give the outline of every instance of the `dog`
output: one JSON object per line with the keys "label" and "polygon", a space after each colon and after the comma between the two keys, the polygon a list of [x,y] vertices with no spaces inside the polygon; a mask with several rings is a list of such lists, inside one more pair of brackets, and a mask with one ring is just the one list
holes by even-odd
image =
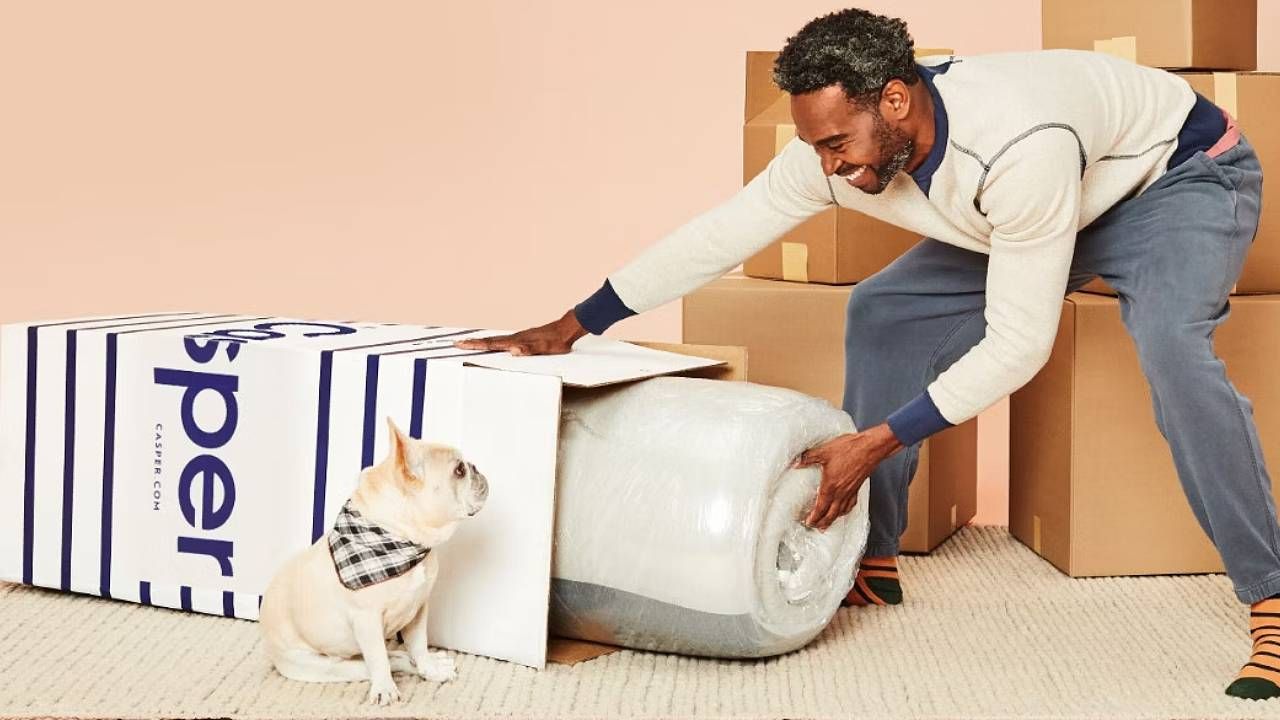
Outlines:
{"label": "dog", "polygon": [[[281,565],[264,594],[259,619],[266,653],[279,674],[294,680],[312,682],[370,681],[368,702],[385,705],[401,699],[392,672],[414,673],[433,682],[446,682],[457,678],[453,660],[444,652],[427,652],[428,597],[438,574],[438,555],[430,551],[449,539],[462,521],[481,511],[489,492],[486,478],[454,448],[409,438],[387,417],[391,448],[385,460],[361,471],[358,485],[341,511],[331,532]],[[406,651],[388,651],[384,642],[402,631]]]}

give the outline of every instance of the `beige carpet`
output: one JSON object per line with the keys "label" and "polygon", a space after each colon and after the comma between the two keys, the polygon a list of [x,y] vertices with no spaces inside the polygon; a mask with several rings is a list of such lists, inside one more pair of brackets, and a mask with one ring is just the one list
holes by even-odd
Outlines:
{"label": "beige carpet", "polygon": [[1256,702],[1231,699],[1221,692],[1247,655],[1246,608],[1236,602],[1222,575],[1074,580],[1061,574],[998,527],[971,527],[963,530],[930,556],[902,558],[901,569],[908,600],[901,607],[842,610],[818,640],[799,652],[765,661],[719,661],[625,651],[573,666],[552,665],[542,672],[479,657],[457,656],[460,679],[442,686],[396,675],[405,701],[383,709],[364,705],[367,684],[313,685],[286,681],[271,670],[260,652],[256,624],[0,583],[0,717],[480,717],[864,717],[868,718],[1123,717],[1280,717],[1280,701]]}

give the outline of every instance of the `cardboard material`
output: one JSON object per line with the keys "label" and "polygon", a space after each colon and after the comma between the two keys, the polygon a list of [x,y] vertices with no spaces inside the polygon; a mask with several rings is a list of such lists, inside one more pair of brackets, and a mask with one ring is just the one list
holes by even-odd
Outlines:
{"label": "cardboard material", "polygon": [[[920,236],[850,209],[833,207],[814,216],[744,263],[743,270],[747,276],[805,282],[836,284],[856,282],[869,277],[919,241]],[[754,178],[796,133],[790,113],[790,97],[772,82],[772,69],[777,52],[747,52],[743,176],[744,184]],[[921,48],[915,52],[918,57],[954,54],[952,50]]]}
{"label": "cardboard material", "polygon": [[0,507],[9,508],[8,522],[0,523],[0,579],[230,617],[257,619],[261,594],[281,562],[322,536],[355,486],[359,471],[386,455],[385,416],[414,436],[455,445],[486,474],[492,490],[486,507],[439,550],[441,577],[433,592],[428,636],[433,645],[542,667],[545,658],[560,395],[563,384],[599,385],[724,364],[591,337],[563,356],[517,358],[457,350],[453,340],[505,331],[188,313],[7,325],[0,331]]}
{"label": "cardboard material", "polygon": [[675,373],[683,376],[732,381],[747,381],[748,359],[747,348],[739,346],[681,343],[669,343],[646,341],[631,341],[631,344],[665,352],[719,361],[720,364],[690,369]]}
{"label": "cardboard material", "polygon": [[1095,40],[1093,47],[1094,51],[1113,55],[1137,63],[1137,57],[1136,36],[1124,36],[1120,37]]}
{"label": "cardboard material", "polygon": [[486,353],[468,357],[465,362],[470,365],[560,377],[565,385],[576,387],[597,387],[625,381],[676,373],[697,368],[723,364],[717,361],[675,354],[588,334],[576,342],[571,353],[555,355],[529,356],[514,356],[507,353]]}
{"label": "cardboard material", "polygon": [[[840,408],[843,394],[845,309],[852,286],[834,286],[756,279],[733,273],[717,280],[686,296],[683,301],[683,339],[687,342],[746,346],[750,361],[746,379],[754,382],[790,388],[825,399]],[[927,439],[922,445],[918,467],[909,489],[908,526],[901,540],[904,552],[929,552],[976,515],[977,422],[972,420]]]}
{"label": "cardboard material", "polygon": [[575,665],[582,662],[620,651],[621,647],[554,636],[548,638],[548,649],[547,658],[548,662],[567,665]]}
{"label": "cardboard material", "polygon": [[1257,0],[1042,0],[1042,39],[1044,49],[1069,48],[1107,52],[1153,67],[1249,70],[1257,68]]}
{"label": "cardboard material", "polygon": [[[1223,572],[1221,560],[1192,514],[1176,474],[1169,449],[1157,427],[1147,382],[1141,371],[1135,347],[1121,321],[1118,299],[1076,292],[1064,301],[1061,325],[1051,357],[1039,374],[1010,399],[1010,528],[1013,535],[1065,573],[1074,576],[1134,575]],[[1280,476],[1274,463],[1280,460],[1280,382],[1276,382],[1274,358],[1280,355],[1280,295],[1232,297],[1230,315],[1215,334],[1215,348],[1236,388],[1251,400],[1265,458],[1272,471],[1274,496]]]}
{"label": "cardboard material", "polygon": [[[1249,72],[1245,73],[1179,73],[1195,90],[1221,107],[1237,119],[1242,132],[1256,152],[1265,176],[1269,169],[1280,166],[1280,72]],[[1280,203],[1268,201],[1264,176],[1264,193],[1259,226],[1233,294],[1263,294],[1280,292]],[[1081,289],[1087,292],[1115,295],[1115,290],[1099,277]]]}

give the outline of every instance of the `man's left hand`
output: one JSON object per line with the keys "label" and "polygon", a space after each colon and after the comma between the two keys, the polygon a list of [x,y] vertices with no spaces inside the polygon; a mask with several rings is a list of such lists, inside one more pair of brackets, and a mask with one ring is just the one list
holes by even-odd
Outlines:
{"label": "man's left hand", "polygon": [[806,451],[794,462],[793,467],[806,467],[817,465],[822,466],[822,479],[814,506],[804,523],[822,532],[854,507],[859,490],[871,471],[882,461],[904,447],[885,423],[864,431],[842,435]]}

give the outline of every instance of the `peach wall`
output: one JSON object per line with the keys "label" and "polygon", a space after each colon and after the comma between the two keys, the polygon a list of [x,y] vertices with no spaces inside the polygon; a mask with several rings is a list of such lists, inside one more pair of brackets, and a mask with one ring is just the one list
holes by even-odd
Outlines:
{"label": "peach wall", "polygon": [[[192,308],[461,324],[516,328],[551,320],[597,287],[607,273],[678,224],[731,194],[740,184],[743,51],[777,47],[806,20],[844,4],[807,0],[614,3],[576,1],[367,2],[232,0],[217,3],[123,0],[106,3],[0,0],[0,240],[7,251],[0,321],[146,309]],[[862,5],[907,18],[919,46],[946,46],[970,53],[1039,47],[1039,4],[1025,0],[879,1]],[[1005,521],[1005,408],[984,415],[980,522]],[[680,308],[674,304],[619,324],[609,335],[636,339],[678,340]],[[1262,0],[1269,18],[1280,14],[1280,0]]]}

